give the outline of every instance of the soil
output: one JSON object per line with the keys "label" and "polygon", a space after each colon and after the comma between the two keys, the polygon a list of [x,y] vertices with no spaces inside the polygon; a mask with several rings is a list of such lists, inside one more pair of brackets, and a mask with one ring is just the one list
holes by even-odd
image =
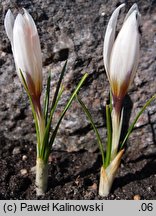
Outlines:
{"label": "soil", "polygon": [[[122,160],[121,165],[113,185],[110,195],[105,198],[101,198],[98,194],[99,175],[100,171],[101,157],[99,152],[90,153],[87,151],[72,152],[72,153],[57,151],[53,151],[49,158],[49,169],[48,190],[45,196],[36,197],[34,182],[35,182],[35,174],[32,168],[35,166],[35,146],[30,143],[12,143],[11,141],[3,140],[1,136],[0,151],[0,157],[1,159],[0,170],[3,170],[0,177],[0,199],[49,199],[53,200],[70,199],[107,199],[111,200],[118,199],[135,199],[136,196],[139,199],[156,199],[156,154],[144,155],[144,151],[140,153],[136,160],[132,160],[129,156],[131,152],[125,153],[125,154]],[[134,157],[135,152],[133,152]]]}

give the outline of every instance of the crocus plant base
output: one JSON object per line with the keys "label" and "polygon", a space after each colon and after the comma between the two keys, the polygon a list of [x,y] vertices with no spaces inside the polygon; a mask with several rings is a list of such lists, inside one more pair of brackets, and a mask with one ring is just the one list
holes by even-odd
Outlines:
{"label": "crocus plant base", "polygon": [[36,166],[36,194],[37,196],[44,195],[47,189],[48,173],[48,164],[43,161],[42,159],[38,158],[37,157]]}
{"label": "crocus plant base", "polygon": [[104,197],[109,195],[112,185],[113,182],[115,177],[121,161],[122,156],[124,152],[124,149],[122,149],[117,155],[106,169],[102,166],[101,169],[100,176],[99,193],[100,196]]}

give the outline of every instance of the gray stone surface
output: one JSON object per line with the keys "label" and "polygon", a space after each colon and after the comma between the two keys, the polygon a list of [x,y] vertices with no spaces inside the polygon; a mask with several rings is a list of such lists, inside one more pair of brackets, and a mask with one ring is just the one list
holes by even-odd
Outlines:
{"label": "gray stone surface", "polygon": [[[82,76],[85,72],[89,73],[88,79],[80,92],[80,96],[91,112],[101,135],[105,145],[106,136],[104,107],[108,98],[109,86],[107,78],[104,70],[102,53],[104,32],[109,18],[119,1],[94,0],[90,0],[86,1],[82,0],[26,0],[22,1],[18,0],[5,0],[0,2],[0,79],[0,129],[3,139],[8,139],[26,143],[31,142],[35,145],[36,141],[35,132],[32,115],[27,96],[16,75],[14,62],[10,44],[5,32],[3,23],[6,11],[10,8],[14,14],[17,14],[18,10],[25,7],[33,17],[37,26],[40,37],[43,56],[43,68],[44,84],[43,95],[45,88],[45,84],[48,72],[51,71],[52,77],[51,87],[53,87],[52,94],[53,94],[64,60],[68,58],[68,69],[64,79],[65,91],[55,116],[54,123],[56,122],[62,109],[70,94]],[[125,102],[127,112],[131,112],[130,122],[133,119],[137,112],[143,105],[156,91],[156,38],[155,34],[156,30],[156,1],[120,1],[121,2],[127,2],[127,5],[121,14],[121,20],[133,2],[137,2],[142,16],[142,31],[141,54],[139,66],[135,79],[129,92],[129,96]],[[54,147],[56,149],[71,151],[77,151],[83,149],[94,151],[98,148],[95,135],[90,125],[78,104],[75,101],[62,122]],[[147,152],[151,151],[155,151],[156,117],[156,106],[154,101],[144,113],[137,124],[135,129],[129,140],[128,145],[132,148],[130,152],[139,151],[143,148],[147,148]],[[129,121],[125,120],[124,127]],[[133,103],[133,109],[130,108]]]}

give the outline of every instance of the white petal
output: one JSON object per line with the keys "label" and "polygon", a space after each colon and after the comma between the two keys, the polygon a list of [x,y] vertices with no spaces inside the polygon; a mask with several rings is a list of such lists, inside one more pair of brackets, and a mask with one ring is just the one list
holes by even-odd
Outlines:
{"label": "white petal", "polygon": [[9,9],[6,14],[4,22],[4,25],[6,33],[12,45],[13,39],[13,31],[14,21],[14,17],[10,9]]}
{"label": "white petal", "polygon": [[141,26],[141,15],[139,11],[138,7],[136,3],[135,2],[129,10],[124,20],[124,23],[126,21],[129,16],[134,12],[132,11],[136,11],[137,13],[138,26]]}
{"label": "white petal", "polygon": [[136,3],[135,2],[129,10],[128,13],[127,13],[125,18],[124,21],[125,22],[130,15],[131,15],[133,11],[138,11],[138,7]]}
{"label": "white petal", "polygon": [[[16,19],[15,21],[13,33],[14,49],[14,56],[16,64],[18,74],[21,80],[19,69],[21,69],[24,75],[28,85],[29,89],[35,88],[36,92],[40,92],[42,87],[42,62],[41,51],[38,34],[34,23],[32,26],[32,18],[27,20],[26,16],[19,14]],[[33,93],[35,94],[35,92],[32,92]]]}
{"label": "white petal", "polygon": [[33,78],[35,82],[36,80],[36,82],[41,84],[42,86],[42,57],[40,44],[38,34],[36,36],[32,37],[32,39],[33,45],[32,43],[33,56],[34,68],[35,66],[34,71],[34,76]]}
{"label": "white petal", "polygon": [[40,43],[38,34],[36,26],[34,21],[30,14],[26,11],[28,10],[22,9],[24,10],[24,14],[23,16],[31,32],[31,42],[32,56],[34,69],[33,70],[31,73],[32,79],[37,83],[41,83],[42,79],[42,59]]}
{"label": "white petal", "polygon": [[32,69],[32,61],[31,54],[32,54],[31,50],[31,46],[29,38],[30,36],[29,32],[27,28],[27,25],[22,15],[20,14],[19,13],[15,20],[14,28],[13,33],[14,53],[15,61],[16,64],[18,69],[20,68],[23,72],[24,73],[28,72],[31,73]]}
{"label": "white petal", "polygon": [[111,17],[108,23],[105,35],[104,42],[103,55],[104,63],[106,71],[108,78],[109,80],[109,73],[110,61],[110,57],[113,45],[115,38],[116,26],[118,17],[120,10],[124,5],[125,7],[125,4],[121,4],[120,6],[116,8]]}
{"label": "white petal", "polygon": [[37,29],[34,21],[30,14],[28,13],[26,9],[23,8],[24,12],[23,18],[24,18],[28,25],[31,30],[31,34],[33,35],[37,33]]}
{"label": "white petal", "polygon": [[129,77],[129,83],[136,71],[135,71],[138,65],[139,47],[139,40],[138,23],[136,18],[137,14],[137,11],[133,11],[131,14],[124,23],[122,28],[119,33],[114,44],[112,51],[110,63],[110,78],[111,80],[115,80],[118,84],[118,86],[121,86]]}
{"label": "white petal", "polygon": [[30,14],[26,11],[28,10],[22,9],[24,10],[24,14],[23,16],[31,32],[31,36],[32,46],[33,51],[35,60],[37,61],[39,66],[40,66],[41,69],[42,65],[42,59],[41,50],[39,38],[36,26],[34,21]]}

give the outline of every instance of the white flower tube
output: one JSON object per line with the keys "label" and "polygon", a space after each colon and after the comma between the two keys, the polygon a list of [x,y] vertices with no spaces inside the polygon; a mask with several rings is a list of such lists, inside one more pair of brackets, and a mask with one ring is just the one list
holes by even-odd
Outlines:
{"label": "white flower tube", "polygon": [[35,23],[29,13],[24,9],[24,14],[18,14],[15,20],[13,15],[9,9],[6,15],[4,23],[6,32],[9,39],[11,43],[17,72],[22,83],[23,81],[20,71],[21,70],[25,78],[28,88],[30,95],[34,98],[32,99],[40,98],[41,93],[42,89],[42,59],[39,38]]}

